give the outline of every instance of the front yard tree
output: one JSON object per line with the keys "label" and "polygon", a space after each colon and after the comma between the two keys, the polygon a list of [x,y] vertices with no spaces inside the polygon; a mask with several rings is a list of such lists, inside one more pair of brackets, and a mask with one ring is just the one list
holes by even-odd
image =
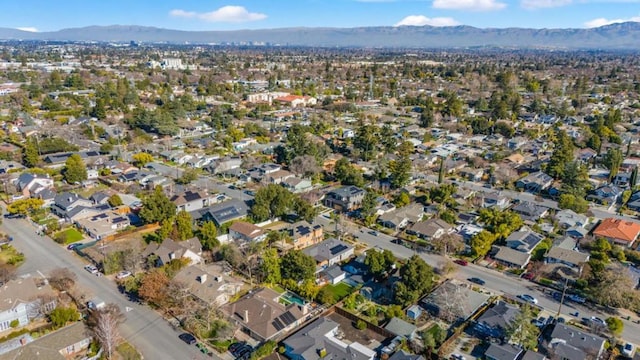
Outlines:
{"label": "front yard tree", "polygon": [[208,250],[211,250],[219,246],[219,242],[217,239],[217,228],[214,222],[210,221],[205,221],[202,225],[198,233],[198,236],[204,248]]}
{"label": "front yard tree", "polygon": [[410,178],[410,174],[412,163],[408,156],[404,156],[399,159],[390,161],[388,166],[390,175],[390,182],[392,187],[396,189],[405,186],[409,182]]}
{"label": "front yard tree", "polygon": [[379,280],[386,274],[390,271],[395,264],[396,259],[394,255],[391,251],[386,249],[382,251],[379,251],[375,249],[371,249],[366,252],[365,263],[369,268],[370,272],[375,278]]}
{"label": "front yard tree", "polygon": [[29,139],[26,143],[24,147],[22,156],[23,164],[27,167],[32,168],[37,166],[40,160],[37,145],[33,140]]}
{"label": "front yard tree", "polygon": [[400,276],[402,281],[396,283],[396,303],[404,305],[407,305],[416,301],[428,290],[432,287],[433,279],[433,270],[423,259],[416,255],[413,255],[400,269]]}
{"label": "front yard tree", "polygon": [[609,148],[604,156],[603,162],[604,164],[610,172],[609,175],[609,181],[611,181],[618,173],[620,167],[624,158],[621,150],[616,148]]}
{"label": "front yard tree", "polygon": [[276,248],[270,248],[264,251],[262,258],[261,270],[263,274],[263,282],[270,284],[278,284],[281,280],[281,260]]}
{"label": "front yard tree", "polygon": [[39,198],[30,198],[26,199],[20,199],[13,202],[7,206],[7,212],[11,214],[28,215],[29,213],[41,208],[44,204],[43,200]]}
{"label": "front yard tree", "polygon": [[138,292],[139,296],[146,301],[157,306],[162,306],[167,297],[166,290],[169,284],[170,280],[166,273],[160,269],[154,269],[143,277]]}
{"label": "front yard tree", "polygon": [[109,311],[99,310],[96,315],[96,324],[92,331],[98,341],[102,346],[105,352],[106,359],[112,359],[117,346],[119,345],[122,340],[118,327],[121,320],[119,316]]}
{"label": "front yard tree", "polygon": [[294,195],[282,186],[274,184],[270,184],[261,188],[256,192],[253,205],[251,211],[253,218],[258,221],[263,221],[268,219],[286,215],[294,206]]}
{"label": "front yard tree", "polygon": [[296,282],[304,280],[313,279],[315,274],[316,266],[315,260],[310,256],[298,250],[292,250],[284,255],[281,260],[281,273],[282,278],[295,280]]}
{"label": "front yard tree", "polygon": [[620,318],[614,317],[610,317],[605,320],[608,330],[615,336],[619,336],[622,332],[624,328],[624,324]]}
{"label": "front yard tree", "polygon": [[484,257],[491,249],[491,247],[496,240],[496,236],[493,234],[483,229],[481,232],[475,235],[471,239],[471,244],[470,242],[471,249],[473,253],[476,257]]}
{"label": "front yard tree", "polygon": [[66,182],[70,184],[74,184],[79,183],[87,179],[87,169],[80,155],[76,154],[72,154],[66,161],[62,173]]}
{"label": "front yard tree", "polygon": [[143,206],[139,214],[143,221],[148,224],[150,223],[161,222],[166,219],[168,219],[175,215],[176,211],[176,207],[162,191],[162,187],[156,187],[153,193],[144,198],[142,202]]}
{"label": "front yard tree", "polygon": [[108,204],[112,207],[116,207],[124,205],[123,204],[123,202],[121,198],[118,194],[114,194],[107,200]]}
{"label": "front yard tree", "polygon": [[192,226],[193,221],[191,215],[187,212],[183,210],[178,213],[176,217],[176,229],[178,240],[183,241],[193,237],[193,224]]}
{"label": "front yard tree", "polygon": [[536,347],[540,330],[531,321],[533,318],[532,312],[530,307],[525,305],[508,325],[506,329],[506,334],[511,343],[518,345],[528,350]]}
{"label": "front yard tree", "polygon": [[133,164],[138,167],[143,167],[154,160],[152,155],[144,152],[140,152],[142,153],[137,153],[132,156]]}

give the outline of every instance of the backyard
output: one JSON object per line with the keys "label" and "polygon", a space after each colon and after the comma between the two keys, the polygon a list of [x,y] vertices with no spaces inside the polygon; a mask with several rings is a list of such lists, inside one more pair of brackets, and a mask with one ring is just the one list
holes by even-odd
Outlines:
{"label": "backyard", "polygon": [[345,298],[353,292],[354,288],[351,286],[343,282],[333,285],[328,285],[325,287],[333,296],[335,300],[339,302],[340,301]]}

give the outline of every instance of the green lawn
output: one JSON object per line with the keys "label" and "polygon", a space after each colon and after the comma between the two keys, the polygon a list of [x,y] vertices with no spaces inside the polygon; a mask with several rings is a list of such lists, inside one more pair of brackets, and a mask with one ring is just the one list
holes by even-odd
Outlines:
{"label": "green lawn", "polygon": [[0,247],[0,264],[8,264],[14,266],[19,266],[25,259],[24,254],[23,254],[16,250],[13,246],[5,244]]}
{"label": "green lawn", "polygon": [[65,236],[65,240],[64,242],[65,244],[69,244],[80,241],[84,238],[83,234],[81,232],[74,228],[68,228],[57,233],[54,237],[55,238]]}
{"label": "green lawn", "polygon": [[327,285],[326,288],[332,292],[336,301],[339,301],[346,297],[353,292],[353,287],[343,282],[341,282],[335,285]]}
{"label": "green lawn", "polygon": [[139,360],[143,358],[133,346],[126,342],[124,342],[117,346],[116,350],[123,360]]}

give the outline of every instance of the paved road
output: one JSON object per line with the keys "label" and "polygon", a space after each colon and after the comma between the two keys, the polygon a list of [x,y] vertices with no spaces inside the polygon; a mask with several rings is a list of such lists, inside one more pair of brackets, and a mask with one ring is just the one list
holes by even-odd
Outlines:
{"label": "paved road", "polygon": [[[522,294],[530,294],[538,300],[538,304],[554,316],[557,314],[560,303],[553,299],[548,289],[523,279],[470,263],[468,266],[458,266],[453,277],[462,281],[472,277],[482,278],[486,283],[483,287],[493,293],[515,296]],[[354,237],[371,247],[391,250],[397,258],[407,258],[415,254],[419,255],[429,264],[434,267],[439,267],[448,260],[443,256],[429,253],[417,252],[404,246],[391,242],[396,238],[377,232],[374,236],[367,227],[353,232]],[[565,301],[561,310],[561,316],[568,320],[574,318],[571,314],[575,312],[579,312],[578,320],[583,317],[597,316],[603,319],[610,316],[578,304]],[[625,325],[622,338],[636,344],[640,344],[640,325],[631,321],[623,320]]]}
{"label": "paved road", "polygon": [[[63,267],[69,268],[77,274],[78,285],[89,291],[91,296],[99,297],[108,303],[117,304],[125,315],[126,319],[121,326],[121,335],[135,346],[143,355],[147,359],[211,359],[201,353],[193,346],[189,346],[177,338],[178,333],[159,314],[144,306],[128,301],[117,289],[114,282],[104,277],[98,277],[85,271],[82,267],[87,264],[71,252],[56,244],[52,239],[36,235],[35,230],[28,221],[16,219],[4,219],[2,227],[4,231],[14,237],[12,245],[26,255],[26,262],[19,269],[20,275],[41,273],[46,274],[53,269]],[[131,307],[131,311],[125,311]]]}

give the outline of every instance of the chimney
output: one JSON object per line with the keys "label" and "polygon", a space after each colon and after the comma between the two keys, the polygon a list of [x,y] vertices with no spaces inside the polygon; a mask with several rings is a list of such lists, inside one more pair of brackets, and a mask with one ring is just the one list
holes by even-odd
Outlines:
{"label": "chimney", "polygon": [[206,282],[207,278],[207,274],[203,274],[198,277],[198,282],[202,284]]}
{"label": "chimney", "polygon": [[246,310],[244,312],[244,319],[245,323],[249,323],[249,312],[250,311]]}
{"label": "chimney", "polygon": [[170,260],[174,260],[175,258],[175,254],[176,253],[172,252],[168,254]]}
{"label": "chimney", "polygon": [[20,340],[20,344],[23,346],[27,344],[27,340],[26,337],[22,337]]}

